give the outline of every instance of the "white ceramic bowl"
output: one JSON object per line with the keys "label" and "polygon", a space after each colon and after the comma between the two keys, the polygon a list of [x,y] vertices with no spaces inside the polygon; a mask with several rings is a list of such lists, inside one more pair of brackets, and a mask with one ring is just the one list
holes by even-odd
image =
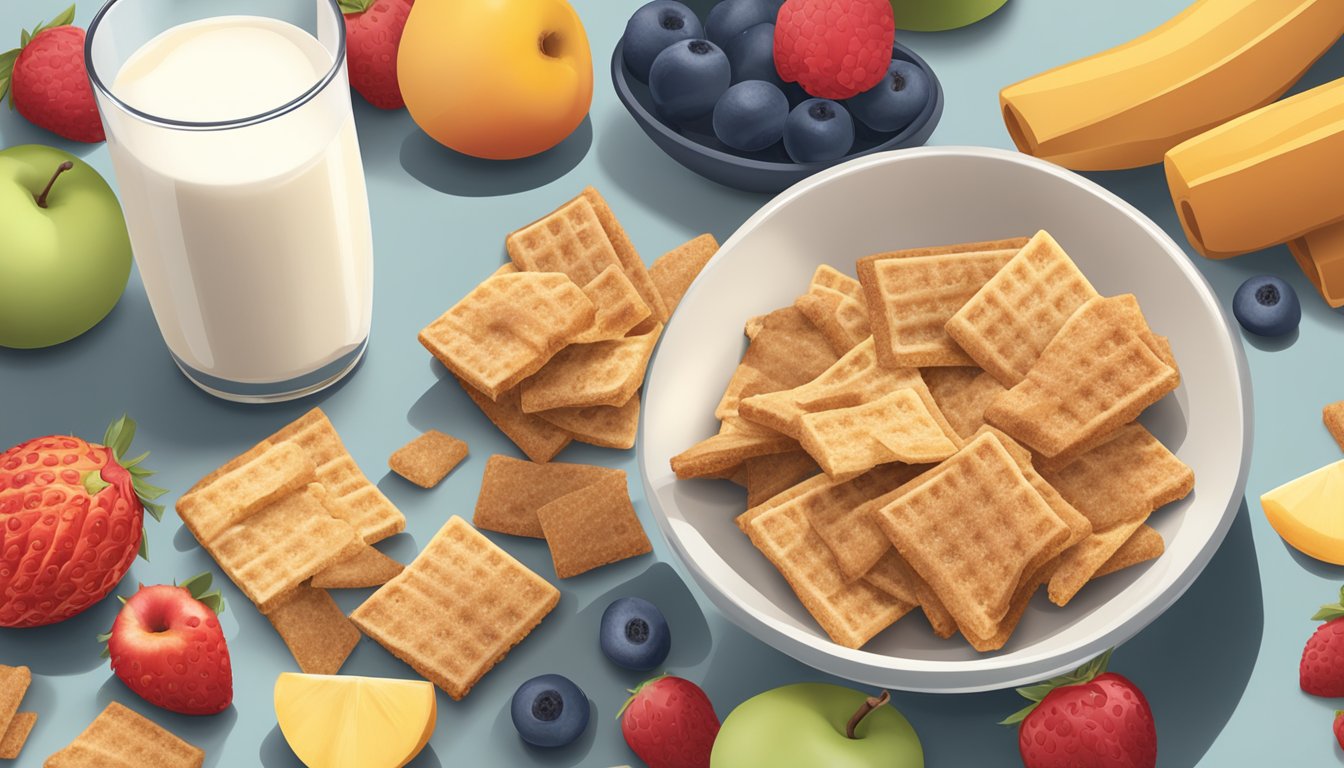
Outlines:
{"label": "white ceramic bowl", "polygon": [[[1251,444],[1251,387],[1242,349],[1210,288],[1182,250],[1158,227],[1118,197],[1080,176],[1025,155],[983,148],[930,147],[863,157],[804,180],[769,202],[727,241],[683,299],[652,363],[641,427],[639,458],[649,502],[658,525],[699,586],[728,618],[769,645],[821,671],[863,683],[911,691],[956,692],[998,689],[1040,679],[1070,668],[1134,635],[1169,607],[1201,572],[1223,539],[1242,500]],[[1007,647],[996,653],[979,655],[958,639],[939,641],[918,614],[903,620],[857,651],[830,642],[778,574],[731,522],[744,506],[742,490],[724,481],[677,481],[668,459],[717,430],[712,412],[744,349],[743,324],[749,318],[792,303],[818,265],[827,262],[852,275],[854,259],[881,250],[1032,234],[1040,228],[1052,233],[1102,294],[1135,293],[1154,331],[1169,337],[1184,377],[1179,389],[1148,410],[1142,421],[1197,474],[1195,493],[1155,514],[1150,522],[1164,535],[1168,550],[1158,560],[1091,583],[1064,609],[1037,595]]]}

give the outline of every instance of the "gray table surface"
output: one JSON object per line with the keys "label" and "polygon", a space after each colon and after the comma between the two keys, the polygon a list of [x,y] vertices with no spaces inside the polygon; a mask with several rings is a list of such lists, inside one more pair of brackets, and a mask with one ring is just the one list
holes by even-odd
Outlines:
{"label": "gray table surface", "polygon": [[[448,154],[419,131],[404,112],[383,113],[355,101],[374,221],[377,258],[375,317],[368,358],[343,384],[303,402],[259,408],[226,404],[195,390],[173,367],[156,329],[137,275],[109,319],[82,338],[51,350],[0,353],[0,446],[56,431],[98,437],[109,420],[126,411],[141,423],[137,446],[151,451],[159,482],[175,492],[315,404],[325,408],[363,469],[408,516],[408,530],[384,548],[407,561],[450,514],[470,515],[486,457],[515,451],[419,347],[415,332],[501,263],[503,234],[594,183],[606,195],[647,260],[705,230],[724,239],[766,199],[709,184],[660,155],[619,106],[605,75],[606,60],[636,2],[577,0],[594,52],[598,88],[589,120],[571,140],[547,155],[506,165]],[[1293,282],[1305,301],[1301,334],[1277,344],[1246,338],[1255,387],[1256,445],[1246,504],[1209,568],[1169,612],[1116,653],[1112,665],[1145,690],[1158,722],[1160,766],[1334,765],[1344,761],[1329,732],[1335,702],[1309,698],[1297,689],[1296,669],[1314,608],[1334,596],[1344,570],[1308,560],[1289,550],[1266,523],[1256,498],[1267,489],[1340,457],[1318,419],[1322,404],[1344,397],[1339,347],[1344,319],[1321,303],[1282,247],[1227,262],[1208,262],[1190,253],[1225,303],[1246,276],[1271,271]],[[596,619],[611,594],[646,594],[671,606],[678,639],[668,669],[702,683],[722,716],[747,697],[777,685],[823,678],[727,624],[679,574],[642,498],[633,454],[575,446],[559,458],[625,468],[636,506],[654,537],[655,554],[560,583],[564,598],[553,616],[460,704],[440,694],[439,728],[415,766],[635,765],[613,717],[634,677],[611,670],[596,651]],[[296,666],[271,627],[229,583],[225,628],[235,664],[236,703],[220,716],[191,719],[152,709],[115,679],[99,657],[94,635],[110,626],[117,604],[110,600],[68,623],[31,631],[0,630],[0,663],[31,665],[36,677],[24,705],[41,716],[18,766],[33,766],[67,742],[112,698],[141,711],[207,750],[207,766],[297,766],[276,727],[271,696],[275,676]],[[947,91],[946,113],[932,143],[1011,146],[998,115],[996,91],[1009,82],[1138,35],[1181,10],[1183,0],[1132,0],[1126,3],[1016,0],[981,25],[946,34],[900,36],[936,68]],[[1019,706],[1015,693],[953,696],[896,694],[894,701],[919,730],[932,768],[1018,765],[1015,733],[994,723]],[[577,746],[551,754],[521,747],[507,718],[507,701],[518,682],[543,670],[568,674],[586,689],[595,707],[593,726]],[[434,426],[468,440],[472,455],[441,487],[426,493],[385,472],[386,456],[418,432]],[[136,563],[119,591],[184,577],[214,565],[172,514],[148,528],[154,560]],[[1091,176],[1133,203],[1184,244],[1157,167]],[[45,142],[75,151],[111,178],[105,147],[68,145],[0,109],[0,146]],[[20,28],[57,14],[68,0],[0,2],[0,38],[16,42]],[[410,670],[365,639],[345,666],[346,673],[410,677]],[[505,548],[548,577],[553,575],[543,543],[495,537]],[[1337,46],[1308,75],[1305,85],[1344,75],[1344,46]],[[355,590],[339,598],[351,610],[367,592]],[[85,26],[97,8],[85,0],[77,21]]]}

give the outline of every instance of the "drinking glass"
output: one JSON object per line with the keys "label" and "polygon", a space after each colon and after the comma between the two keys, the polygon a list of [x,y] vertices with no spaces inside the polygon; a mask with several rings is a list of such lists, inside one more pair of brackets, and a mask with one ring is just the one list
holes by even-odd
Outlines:
{"label": "drinking glass", "polygon": [[367,346],[372,310],[372,239],[366,187],[349,94],[344,20],[335,0],[108,0],[89,27],[86,53],[135,257],[158,327],[176,364],[193,383],[218,397],[243,402],[273,402],[301,397],[334,384],[357,365]]}

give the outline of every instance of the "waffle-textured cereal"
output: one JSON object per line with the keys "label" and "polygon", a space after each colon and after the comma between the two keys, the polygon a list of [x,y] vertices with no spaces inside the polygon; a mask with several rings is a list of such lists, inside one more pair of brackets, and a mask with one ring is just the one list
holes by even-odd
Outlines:
{"label": "waffle-textured cereal", "polygon": [[452,516],[404,571],[370,596],[349,617],[363,632],[458,701],[466,696],[479,680],[533,630],[558,602],[559,591],[481,534],[460,517]]}
{"label": "waffle-textured cereal", "polygon": [[106,707],[74,741],[48,758],[44,764],[44,768],[201,768],[206,753],[132,710],[114,701]]}

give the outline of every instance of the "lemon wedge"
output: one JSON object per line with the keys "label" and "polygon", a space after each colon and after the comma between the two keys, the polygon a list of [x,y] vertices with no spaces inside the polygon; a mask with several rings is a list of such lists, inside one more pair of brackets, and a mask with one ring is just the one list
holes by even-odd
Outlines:
{"label": "lemon wedge", "polygon": [[426,745],[435,727],[437,702],[433,686],[429,682],[380,678],[282,673],[277,680],[274,691],[274,704],[280,729],[295,755],[309,768],[399,768],[414,758]]}
{"label": "lemon wedge", "polygon": [[1261,502],[1270,524],[1287,543],[1303,553],[1329,563],[1344,565],[1344,461],[1338,461],[1295,479],[1262,495]]}

